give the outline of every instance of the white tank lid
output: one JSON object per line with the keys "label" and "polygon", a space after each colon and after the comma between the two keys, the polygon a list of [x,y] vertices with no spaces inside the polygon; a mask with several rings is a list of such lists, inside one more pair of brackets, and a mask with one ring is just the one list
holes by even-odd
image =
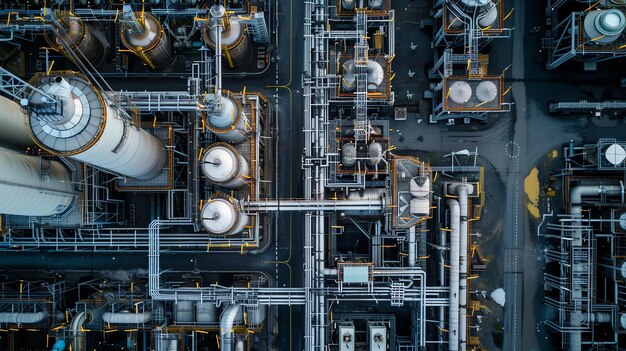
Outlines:
{"label": "white tank lid", "polygon": [[240,166],[238,156],[233,150],[225,146],[216,146],[208,149],[205,153],[202,159],[202,170],[204,175],[212,181],[218,183],[227,182],[233,179],[238,173]]}
{"label": "white tank lid", "polygon": [[622,329],[626,329],[626,313],[622,313],[620,317],[620,325]]}
{"label": "white tank lid", "polygon": [[481,81],[476,88],[476,97],[482,102],[493,102],[496,98],[498,93],[498,89],[496,85],[493,81],[487,81]]}
{"label": "white tank lid", "polygon": [[449,96],[451,100],[458,104],[463,104],[468,102],[472,95],[472,88],[467,82],[463,81],[455,81],[450,87]]}
{"label": "white tank lid", "polygon": [[228,234],[237,224],[239,214],[236,209],[234,204],[223,198],[217,198],[209,201],[202,209],[202,221],[203,225],[209,232],[217,234]]}
{"label": "white tank lid", "polygon": [[614,165],[618,165],[622,163],[626,157],[626,150],[620,145],[616,143],[611,145],[606,149],[605,154],[606,159],[612,164]]}
{"label": "white tank lid", "polygon": [[466,6],[475,7],[484,6],[490,3],[490,0],[462,0],[462,3],[466,5]]}

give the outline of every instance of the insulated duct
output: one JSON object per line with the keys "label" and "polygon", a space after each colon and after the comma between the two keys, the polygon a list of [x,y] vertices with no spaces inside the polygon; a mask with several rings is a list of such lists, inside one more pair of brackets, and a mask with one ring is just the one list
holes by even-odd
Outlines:
{"label": "insulated duct", "polygon": [[136,313],[132,312],[125,311],[121,312],[105,312],[102,317],[103,321],[107,323],[115,325],[126,324],[143,324],[148,322],[152,320],[152,312],[146,312]]}
{"label": "insulated duct", "polygon": [[239,311],[241,310],[239,305],[232,304],[226,307],[221,317],[220,324],[220,339],[221,351],[233,351],[234,345],[234,339],[233,328],[235,320]]}
{"label": "insulated duct", "polygon": [[0,312],[0,323],[17,324],[36,324],[41,322],[47,317],[47,313],[44,311],[40,311],[38,312]]}
{"label": "insulated duct", "polygon": [[457,351],[459,347],[459,335],[458,331],[459,325],[459,274],[460,244],[460,208],[457,200],[448,200],[447,203],[450,210],[450,224],[451,228],[450,239],[450,267],[449,300],[449,309],[448,313],[449,325],[449,343],[448,350],[453,351]]}

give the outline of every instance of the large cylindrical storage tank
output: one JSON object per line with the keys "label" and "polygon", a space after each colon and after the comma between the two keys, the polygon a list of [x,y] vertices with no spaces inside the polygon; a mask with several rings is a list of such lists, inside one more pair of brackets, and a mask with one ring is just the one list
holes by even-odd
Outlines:
{"label": "large cylindrical storage tank", "polygon": [[602,10],[592,11],[585,15],[584,22],[584,30],[587,38],[590,42],[590,45],[594,43],[600,45],[609,44],[615,42],[622,34],[626,26],[626,17],[622,11],[617,9],[608,9]]}
{"label": "large cylindrical storage tank", "polygon": [[175,305],[175,322],[178,324],[188,324],[193,323],[194,313],[194,301],[178,301]]}
{"label": "large cylindrical storage tank", "polygon": [[[229,24],[224,26],[221,33],[221,42],[223,50],[222,55],[222,61],[231,68],[241,67],[247,64],[251,57],[251,45],[244,22],[235,16],[229,18]],[[208,24],[203,27],[202,35],[205,42],[215,50],[216,32],[215,27]]]}
{"label": "large cylindrical storage tank", "polygon": [[[242,142],[248,135],[247,119],[243,113],[242,114],[243,109],[240,102],[229,94],[227,94],[221,97],[221,102],[218,104],[222,107],[219,112],[211,113],[208,117],[208,129],[216,135],[221,140],[226,142],[237,143]],[[211,99],[211,96],[206,97]]]}
{"label": "large cylindrical storage tank", "polygon": [[22,150],[34,144],[34,143],[30,135],[30,130],[28,120],[28,116],[17,103],[0,95],[0,146],[18,150]]}
{"label": "large cylindrical storage tank", "polygon": [[258,306],[246,306],[246,311],[247,317],[246,321],[249,326],[257,326],[263,324],[265,320],[266,314],[266,306],[260,305]]}
{"label": "large cylindrical storage tank", "polygon": [[208,147],[202,157],[202,173],[212,182],[231,189],[241,189],[247,185],[247,180],[250,176],[250,170],[248,162],[234,147],[226,143],[215,143]]}
{"label": "large cylindrical storage tank", "polygon": [[59,41],[62,40],[67,43],[72,51],[79,57],[82,62],[88,62],[95,66],[102,62],[104,57],[104,46],[96,37],[88,25],[78,17],[70,14],[66,11],[56,16],[60,24],[65,28],[65,33],[56,28],[57,34],[48,33],[45,37],[49,44],[58,51],[64,52],[66,56],[73,60],[73,57],[69,55]]}
{"label": "large cylindrical storage tank", "polygon": [[146,12],[140,13],[135,14],[144,32],[136,33],[123,23],[121,25],[121,40],[125,47],[132,51],[139,57],[152,69],[160,69],[170,65],[174,60],[172,45],[168,35],[159,21],[154,15]]}
{"label": "large cylindrical storage tank", "polygon": [[23,155],[9,150],[0,148],[0,200],[0,214],[35,216],[51,216],[59,214],[70,208],[76,196],[67,170],[62,164],[56,161],[44,160],[40,157]]}
{"label": "large cylindrical storage tank", "polygon": [[37,106],[42,105],[42,96],[36,92],[29,98],[33,109],[30,115],[30,127],[36,144],[54,154],[73,158],[91,165],[124,176],[144,180],[152,179],[160,173],[165,165],[166,155],[162,142],[154,136],[142,129],[135,127],[117,111],[105,97],[82,76],[74,73],[66,74],[55,76],[43,76],[35,83],[38,88],[55,96],[57,100],[68,103],[67,108],[52,114],[41,112]]}
{"label": "large cylindrical storage tank", "polygon": [[203,225],[210,233],[220,235],[227,235],[240,233],[244,230],[245,226],[249,224],[250,220],[249,216],[242,212],[238,200],[231,198],[227,199],[222,197],[218,197],[210,200],[204,205],[201,212]]}
{"label": "large cylindrical storage tank", "polygon": [[206,302],[202,303],[197,301],[196,306],[196,324],[219,324],[219,313],[218,308],[214,303]]}

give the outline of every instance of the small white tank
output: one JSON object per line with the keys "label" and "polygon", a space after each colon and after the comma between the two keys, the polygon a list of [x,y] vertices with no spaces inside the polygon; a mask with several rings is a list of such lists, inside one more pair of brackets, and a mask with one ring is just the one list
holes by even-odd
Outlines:
{"label": "small white tank", "polygon": [[203,225],[210,233],[220,235],[227,235],[240,233],[250,221],[249,216],[242,213],[239,207],[239,201],[231,198],[229,199],[219,197],[210,200],[205,204],[201,212]]}
{"label": "small white tank", "polygon": [[353,10],[355,7],[355,0],[342,0],[341,3],[342,8],[346,10]]}
{"label": "small white tank", "polygon": [[356,157],[357,153],[355,144],[353,143],[347,143],[342,146],[341,156],[342,154],[342,164],[346,167],[354,167],[354,166],[356,162]]}
{"label": "small white tank", "polygon": [[373,167],[379,164],[382,160],[382,145],[377,142],[373,142],[368,145],[368,164]]}
{"label": "small white tank", "polygon": [[250,176],[250,170],[248,162],[235,148],[228,144],[224,143],[216,143],[207,148],[202,158],[202,173],[212,182],[231,189],[240,189],[247,186],[247,180]]}
{"label": "small white tank", "polygon": [[493,81],[482,81],[477,85],[476,90],[476,98],[482,102],[488,103],[493,101],[497,98],[498,94],[498,89],[496,85]]}
{"label": "small white tank", "polygon": [[413,215],[418,216],[428,216],[430,212],[430,201],[426,198],[413,198],[410,202],[410,211]]}
{"label": "small white tank", "polygon": [[589,12],[584,19],[584,30],[588,40],[589,44],[594,44],[601,45],[613,43],[621,36],[626,26],[626,17],[622,11],[617,9],[607,9],[605,10],[598,10]]}
{"label": "small white tank", "polygon": [[178,301],[175,305],[175,319],[176,323],[181,324],[186,324],[193,323],[194,309],[194,301]]}
{"label": "small white tank", "polygon": [[414,197],[421,198],[426,198],[430,195],[431,187],[430,178],[427,176],[423,177],[415,177],[411,179],[410,184],[410,192]]}
{"label": "small white tank", "polygon": [[455,81],[449,88],[449,92],[446,93],[449,95],[450,100],[457,104],[464,104],[468,102],[471,97],[473,92],[471,86],[467,82],[463,81]]}
{"label": "small white tank", "polygon": [[221,107],[219,111],[208,116],[208,129],[216,135],[221,141],[236,143],[242,142],[249,134],[246,126],[247,120],[242,111],[243,109],[239,101],[229,95],[222,96],[221,99],[214,95],[207,95],[207,104],[212,104]]}

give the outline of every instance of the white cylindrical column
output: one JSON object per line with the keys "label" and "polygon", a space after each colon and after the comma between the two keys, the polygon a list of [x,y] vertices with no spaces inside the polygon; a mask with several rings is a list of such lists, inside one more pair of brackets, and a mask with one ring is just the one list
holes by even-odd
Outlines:
{"label": "white cylindrical column", "polygon": [[70,207],[75,199],[75,195],[68,172],[62,164],[56,161],[44,160],[40,157],[22,155],[12,151],[0,148],[0,200],[0,213],[12,215],[35,216],[51,216],[62,213]]}
{"label": "white cylindrical column", "polygon": [[28,126],[28,117],[17,103],[0,95],[0,145],[11,149],[22,150],[30,146],[35,145],[30,135],[30,129]]}
{"label": "white cylindrical column", "polygon": [[36,143],[41,147],[54,154],[70,157],[108,171],[132,178],[144,180],[152,179],[162,171],[166,161],[166,154],[161,141],[144,130],[131,125],[105,97],[83,77],[77,74],[65,74],[52,77],[41,77],[37,84],[40,89],[53,95],[65,91],[61,85],[69,84],[73,107],[63,109],[62,113],[56,117],[43,113],[38,113],[37,106],[40,102],[38,94],[31,95],[31,102],[35,107],[30,116],[30,127]]}
{"label": "white cylindrical column", "polygon": [[208,147],[202,158],[202,173],[212,182],[231,189],[239,189],[247,186],[247,180],[250,176],[250,170],[248,162],[235,148],[228,144],[224,143],[215,143]]}

